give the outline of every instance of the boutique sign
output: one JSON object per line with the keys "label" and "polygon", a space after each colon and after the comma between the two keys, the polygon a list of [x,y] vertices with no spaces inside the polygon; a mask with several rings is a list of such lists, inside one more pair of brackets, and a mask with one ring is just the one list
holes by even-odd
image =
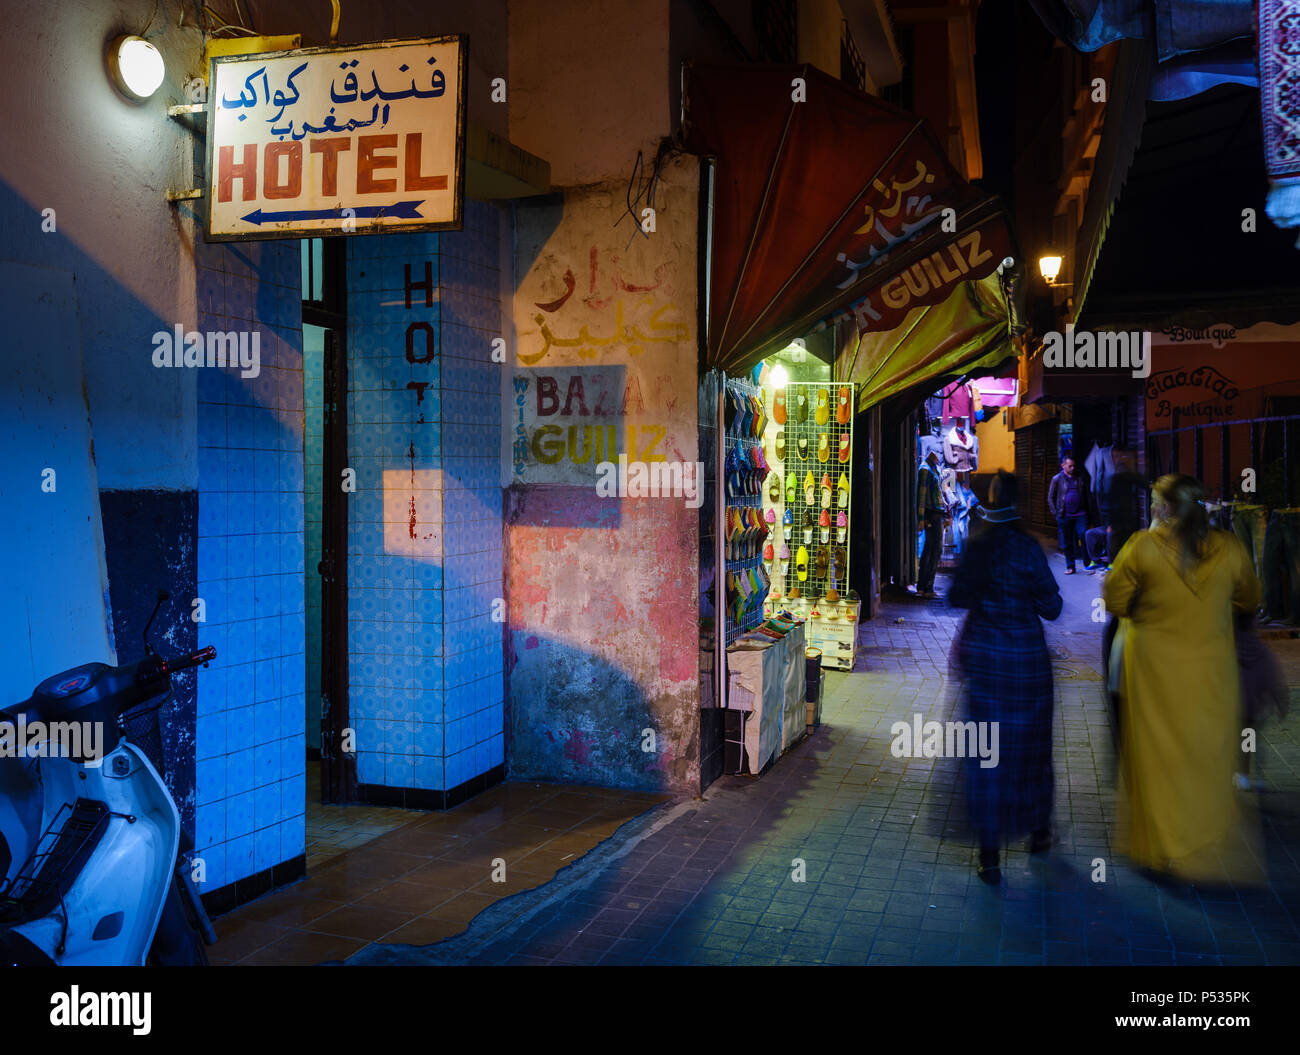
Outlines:
{"label": "boutique sign", "polygon": [[439,37],[346,47],[213,57],[210,68],[206,238],[210,241],[311,237],[342,234],[459,229],[462,222],[463,192],[466,40],[461,37]]}

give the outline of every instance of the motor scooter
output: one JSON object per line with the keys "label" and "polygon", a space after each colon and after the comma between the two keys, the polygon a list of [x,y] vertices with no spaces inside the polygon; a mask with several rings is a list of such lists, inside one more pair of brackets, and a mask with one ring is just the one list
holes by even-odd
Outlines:
{"label": "motor scooter", "polygon": [[167,594],[162,591],[145,628],[145,657],[126,665],[84,664],[44,679],[28,699],[0,710],[0,965],[204,965],[215,936],[192,880],[192,844],[164,781],[159,714],[173,699],[172,677],[181,670],[209,663],[217,654],[212,646],[168,660],[148,644],[149,628]]}

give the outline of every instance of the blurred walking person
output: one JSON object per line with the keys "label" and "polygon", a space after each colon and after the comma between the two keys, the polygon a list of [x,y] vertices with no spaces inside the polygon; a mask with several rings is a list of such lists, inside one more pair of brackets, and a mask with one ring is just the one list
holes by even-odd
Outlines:
{"label": "blurred walking person", "polygon": [[1017,487],[1015,475],[1002,471],[991,482],[983,526],[972,535],[947,597],[951,606],[968,609],[954,652],[955,665],[964,682],[970,720],[998,724],[999,764],[985,769],[978,759],[968,759],[968,806],[980,847],[979,878],[992,886],[1001,880],[999,853],[1003,841],[1029,833],[1031,853],[1045,852],[1051,845],[1050,822],[1054,791],[1051,747],[1054,689],[1051,662],[1040,620],[1058,618],[1063,600],[1039,543],[1023,530],[1017,509]]}
{"label": "blurred walking person", "polygon": [[1118,846],[1136,863],[1154,872],[1194,882],[1248,881],[1260,875],[1253,851],[1255,829],[1238,805],[1233,780],[1241,742],[1241,691],[1234,633],[1234,612],[1254,612],[1261,590],[1247,552],[1234,535],[1210,527],[1200,482],[1183,474],[1161,476],[1152,489],[1152,528],[1135,533],[1119,553],[1103,587],[1106,608],[1121,618],[1122,784]]}

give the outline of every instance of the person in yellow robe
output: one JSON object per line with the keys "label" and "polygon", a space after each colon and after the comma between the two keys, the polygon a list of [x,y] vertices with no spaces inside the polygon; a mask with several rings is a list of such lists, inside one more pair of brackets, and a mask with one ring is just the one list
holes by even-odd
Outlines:
{"label": "person in yellow robe", "polygon": [[1187,475],[1170,474],[1157,481],[1152,490],[1152,528],[1134,533],[1117,556],[1103,588],[1106,608],[1121,619],[1122,648],[1121,791],[1117,847],[1139,865],[1162,874],[1200,883],[1249,882],[1263,877],[1263,867],[1253,813],[1237,798],[1233,778],[1242,743],[1239,672],[1234,641],[1234,612],[1253,612],[1259,604],[1261,589],[1248,554],[1234,534],[1210,528],[1200,483]]}

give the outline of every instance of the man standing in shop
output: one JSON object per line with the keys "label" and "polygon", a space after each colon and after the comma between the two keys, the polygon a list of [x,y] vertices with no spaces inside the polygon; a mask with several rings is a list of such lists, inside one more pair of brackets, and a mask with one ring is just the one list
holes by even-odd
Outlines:
{"label": "man standing in shop", "polygon": [[1074,460],[1068,456],[1062,460],[1062,471],[1051,480],[1048,496],[1049,508],[1057,520],[1060,545],[1065,554],[1067,565],[1065,574],[1072,575],[1076,573],[1076,560],[1079,555],[1080,544],[1087,527],[1087,491],[1082,477],[1076,474]]}
{"label": "man standing in shop", "polygon": [[919,529],[924,531],[924,545],[920,561],[917,589],[917,597],[932,599],[939,597],[933,588],[941,553],[945,507],[938,467],[939,457],[937,451],[931,450],[927,454],[918,474],[917,493],[917,505],[919,517]]}

